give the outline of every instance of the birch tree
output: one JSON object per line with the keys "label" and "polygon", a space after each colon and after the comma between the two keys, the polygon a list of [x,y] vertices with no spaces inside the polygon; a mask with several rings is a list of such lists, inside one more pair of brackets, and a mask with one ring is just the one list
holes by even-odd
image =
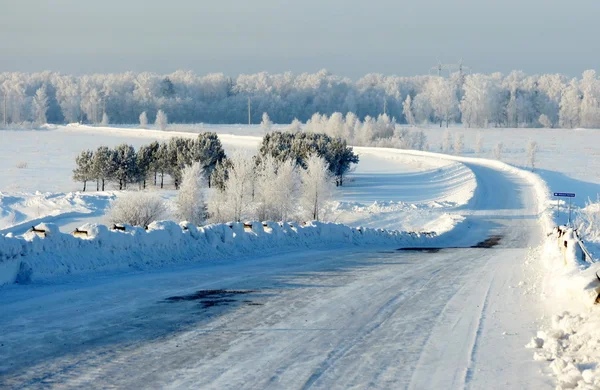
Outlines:
{"label": "birch tree", "polygon": [[47,123],[48,99],[47,93],[45,84],[38,89],[33,99],[33,109],[36,123],[43,124]]}
{"label": "birch tree", "polygon": [[301,173],[301,195],[300,202],[308,219],[319,221],[323,216],[327,202],[331,199],[333,192],[333,187],[332,178],[327,166],[327,162],[324,159],[313,154],[308,157],[306,161],[306,168]]}
{"label": "birch tree", "polygon": [[200,163],[196,162],[189,166],[185,167],[182,172],[182,182],[176,198],[177,214],[180,220],[184,220],[196,225],[202,225],[205,219],[205,205],[204,198],[205,180],[203,170]]}

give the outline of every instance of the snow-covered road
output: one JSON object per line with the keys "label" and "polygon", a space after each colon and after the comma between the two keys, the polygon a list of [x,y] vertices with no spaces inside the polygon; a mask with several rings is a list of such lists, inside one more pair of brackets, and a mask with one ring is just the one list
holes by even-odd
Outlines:
{"label": "snow-covered road", "polygon": [[470,163],[478,184],[474,197],[462,208],[467,217],[464,228],[457,229],[455,246],[468,247],[492,235],[502,237],[496,247],[408,251],[335,248],[325,251],[300,251],[267,257],[202,264],[183,269],[74,281],[62,284],[7,287],[0,296],[0,387],[23,388],[57,387],[64,388],[201,388],[222,389],[261,388],[288,389],[383,388],[387,389],[510,388],[550,388],[553,384],[524,347],[538,327],[534,320],[544,314],[536,296],[523,287],[532,271],[525,266],[530,247],[541,241],[533,186],[513,174]]}

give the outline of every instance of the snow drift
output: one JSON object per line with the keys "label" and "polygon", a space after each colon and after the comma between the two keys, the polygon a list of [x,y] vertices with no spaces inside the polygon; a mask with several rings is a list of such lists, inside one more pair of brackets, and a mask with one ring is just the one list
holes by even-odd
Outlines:
{"label": "snow drift", "polygon": [[77,275],[94,272],[138,270],[190,263],[211,259],[267,253],[284,248],[321,247],[328,245],[361,245],[370,244],[390,246],[420,246],[437,236],[431,233],[416,233],[367,228],[352,228],[341,224],[314,222],[309,222],[302,226],[294,223],[257,222],[247,223],[218,224],[199,227],[184,222],[180,224],[170,221],[151,223],[147,230],[125,225],[125,231],[111,231],[107,226],[94,224],[83,225],[79,230],[87,231],[87,236],[77,237],[60,232],[55,224],[41,224],[35,227],[46,232],[45,237],[40,237],[33,231],[19,237],[0,236],[0,284],[27,283],[68,275]]}

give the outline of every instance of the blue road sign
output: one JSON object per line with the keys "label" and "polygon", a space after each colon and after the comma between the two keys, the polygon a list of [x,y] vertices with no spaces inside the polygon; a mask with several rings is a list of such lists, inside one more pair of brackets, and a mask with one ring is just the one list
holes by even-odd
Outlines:
{"label": "blue road sign", "polygon": [[573,198],[577,195],[574,193],[554,193],[554,196],[557,197],[564,197]]}

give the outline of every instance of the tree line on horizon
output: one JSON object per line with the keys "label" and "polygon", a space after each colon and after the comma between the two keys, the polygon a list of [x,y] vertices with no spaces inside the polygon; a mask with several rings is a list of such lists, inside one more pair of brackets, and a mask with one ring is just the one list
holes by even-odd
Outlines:
{"label": "tree line on horizon", "polygon": [[369,74],[356,81],[334,75],[325,70],[313,74],[305,73],[297,75],[290,73],[276,74],[262,73],[243,75],[231,78],[219,73],[200,76],[188,71],[179,71],[166,75],[144,73],[101,74],[74,76],[51,72],[33,73],[0,73],[0,124],[81,122],[95,124],[106,123],[131,124],[141,122],[155,122],[160,109],[174,123],[248,123],[248,102],[251,106],[250,121],[258,124],[266,111],[275,123],[290,123],[295,119],[306,123],[315,113],[327,115],[352,112],[361,120],[385,114],[400,124],[417,125],[428,123],[460,123],[470,127],[600,127],[600,80],[594,70],[585,71],[579,79],[558,74],[528,75],[516,70],[508,74],[471,74],[455,73],[445,77],[427,75],[410,77],[387,76],[379,74]]}

